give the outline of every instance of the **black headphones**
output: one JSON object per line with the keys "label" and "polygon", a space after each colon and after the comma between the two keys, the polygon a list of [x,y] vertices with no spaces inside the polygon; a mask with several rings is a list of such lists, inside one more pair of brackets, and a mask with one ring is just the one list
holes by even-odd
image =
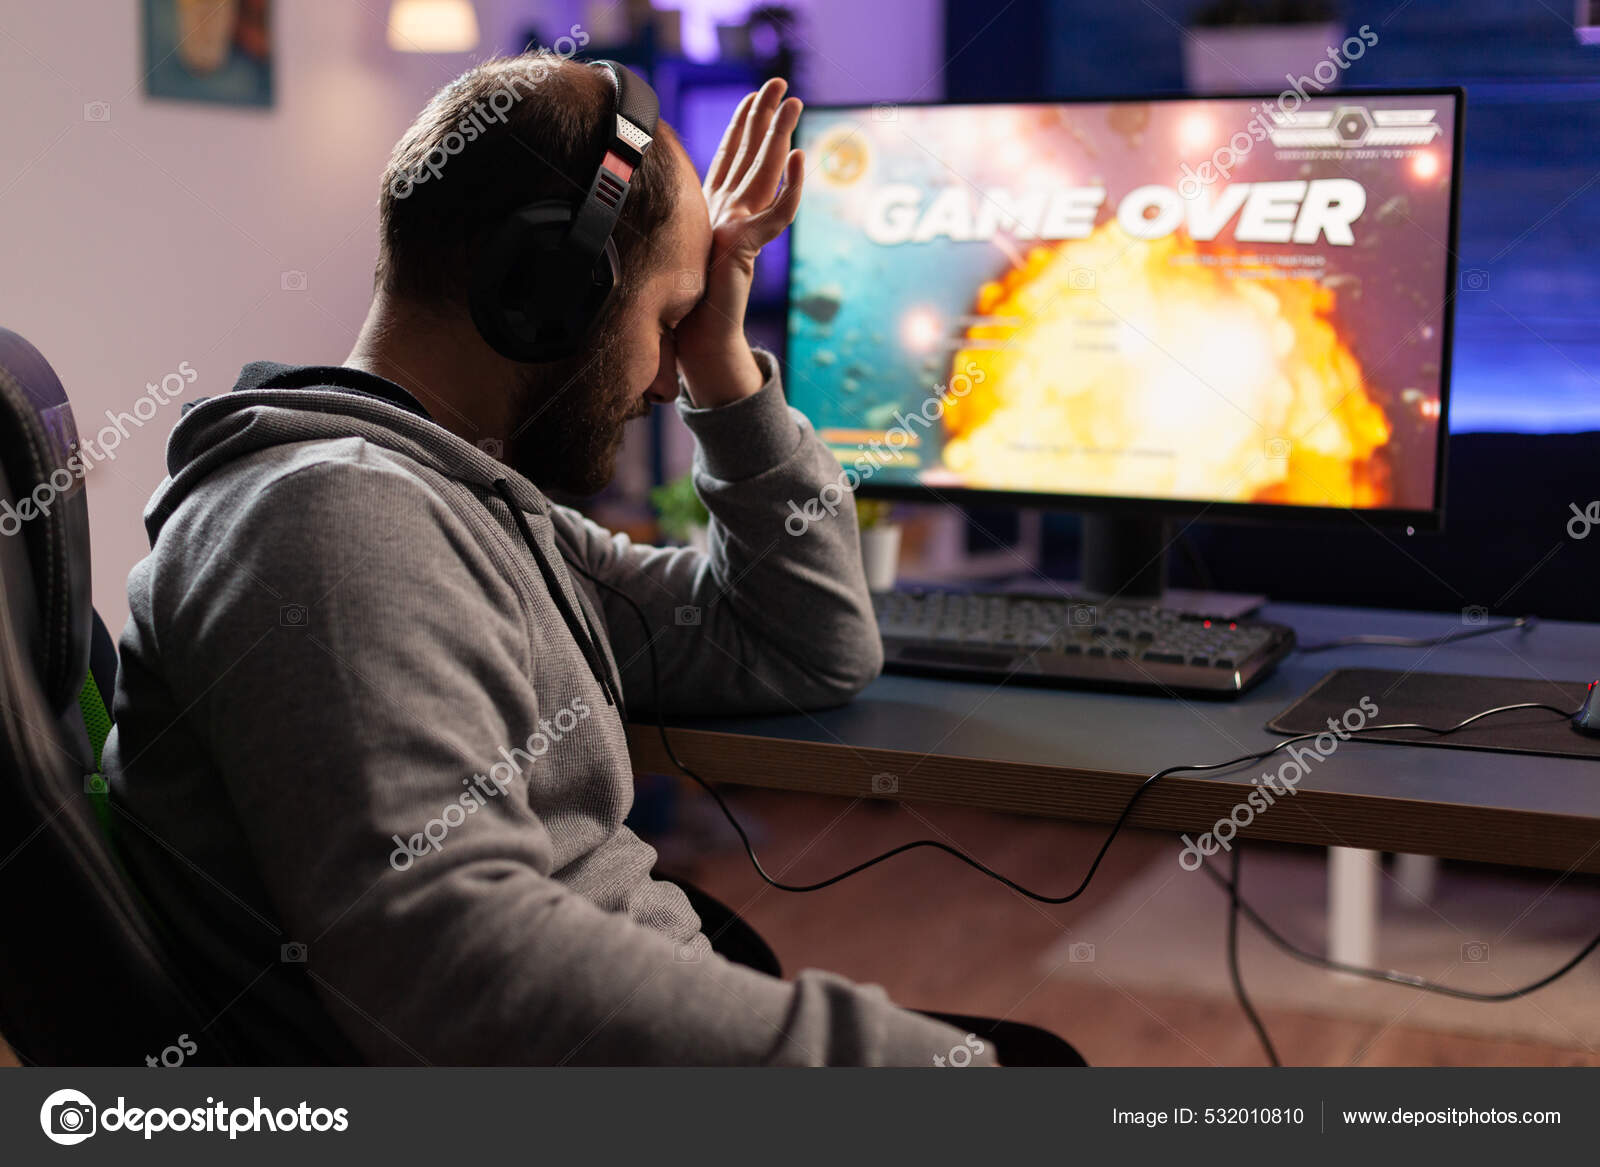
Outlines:
{"label": "black headphones", "polygon": [[644,80],[615,61],[593,63],[609,75],[617,91],[611,140],[584,198],[577,205],[559,200],[542,200],[517,209],[487,238],[473,267],[470,295],[470,313],[483,339],[501,355],[519,362],[549,362],[574,355],[589,334],[622,274],[612,235],[636,171],[655,135],[659,113],[658,96]]}

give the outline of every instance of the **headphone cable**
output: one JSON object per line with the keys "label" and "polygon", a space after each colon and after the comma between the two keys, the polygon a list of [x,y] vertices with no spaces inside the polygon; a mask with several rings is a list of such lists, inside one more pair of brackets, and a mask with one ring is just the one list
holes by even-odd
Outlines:
{"label": "headphone cable", "polygon": [[[1231,855],[1231,877],[1226,881],[1230,900],[1227,924],[1226,948],[1229,977],[1238,1003],[1261,1043],[1270,1067],[1281,1067],[1282,1063],[1262,1020],[1252,1004],[1243,983],[1238,942],[1238,928],[1242,905],[1238,890],[1243,849],[1242,845],[1233,847]],[[1216,877],[1209,865],[1202,859],[1202,865],[1208,873]]]}
{"label": "headphone cable", "polygon": [[[1027,898],[1043,904],[1058,905],[1072,902],[1083,894],[1141,798],[1155,784],[1172,773],[1222,770],[1264,759],[1300,741],[1320,736],[1320,732],[1290,736],[1266,749],[1221,762],[1172,765],[1149,776],[1131,794],[1077,887],[1065,895],[1053,896],[1034,891],[940,840],[922,839],[901,844],[824,879],[807,884],[789,884],[772,876],[761,863],[749,836],[719,790],[682,761],[672,745],[660,703],[659,665],[650,623],[639,604],[623,590],[569,560],[569,565],[591,582],[627,603],[641,625],[651,672],[653,704],[657,730],[668,760],[709,794],[736,833],[758,877],[776,890],[799,893],[822,890],[909,851],[925,847],[943,852]],[[1600,946],[1598,934],[1561,967],[1527,985],[1499,993],[1483,993],[1449,987],[1412,974],[1356,966],[1311,953],[1288,941],[1239,894],[1240,848],[1232,852],[1232,876],[1223,876],[1202,859],[1201,869],[1230,895],[1228,942],[1230,975],[1237,997],[1273,1065],[1281,1064],[1264,1026],[1245,992],[1238,961],[1238,919],[1241,915],[1278,948],[1299,961],[1317,967],[1467,1001],[1498,1003],[1529,995],[1571,972]],[[1422,731],[1445,737],[1490,716],[1525,709],[1539,709],[1570,718],[1574,713],[1543,702],[1524,702],[1487,709],[1446,728],[1412,723],[1392,723],[1348,731],[1352,741],[1357,735],[1396,730]]]}

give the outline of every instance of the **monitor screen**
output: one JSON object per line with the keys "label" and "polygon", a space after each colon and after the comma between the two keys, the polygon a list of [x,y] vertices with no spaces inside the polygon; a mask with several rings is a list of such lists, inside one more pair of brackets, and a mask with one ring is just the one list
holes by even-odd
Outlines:
{"label": "monitor screen", "polygon": [[808,179],[791,243],[787,356],[789,396],[840,458],[850,485],[876,495],[957,497],[980,491],[1097,508],[1116,502],[1134,510],[1360,513],[1422,519],[1436,517],[1446,416],[1459,96],[1451,92],[1311,96],[1290,112],[1276,99],[1240,98],[808,109],[799,126]]}

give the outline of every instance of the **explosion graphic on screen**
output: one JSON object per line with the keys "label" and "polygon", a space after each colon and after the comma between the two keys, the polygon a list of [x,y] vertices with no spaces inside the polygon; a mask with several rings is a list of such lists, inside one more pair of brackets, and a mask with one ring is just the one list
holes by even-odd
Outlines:
{"label": "explosion graphic on screen", "polygon": [[1362,369],[1331,319],[1337,295],[1310,271],[1195,243],[1182,230],[1155,240],[1135,240],[1110,221],[1084,239],[1033,247],[1003,279],[985,285],[952,362],[952,374],[966,372],[974,386],[946,407],[944,465],[953,480],[977,487],[1348,507],[1384,506],[1393,498],[1387,466],[1378,454],[1391,437],[1391,422],[1369,393]]}

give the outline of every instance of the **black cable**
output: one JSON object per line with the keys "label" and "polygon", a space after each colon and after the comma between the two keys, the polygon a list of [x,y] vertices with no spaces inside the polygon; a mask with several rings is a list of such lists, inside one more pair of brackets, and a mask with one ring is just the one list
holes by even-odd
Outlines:
{"label": "black cable", "polygon": [[1238,890],[1243,847],[1235,846],[1231,855],[1230,903],[1228,917],[1226,948],[1229,974],[1238,1003],[1254,1030],[1272,1067],[1278,1067],[1282,1064],[1263,1022],[1250,1001],[1243,982],[1239,959],[1238,928],[1241,902]]}
{"label": "black cable", "polygon": [[[1254,909],[1239,898],[1240,911],[1271,942],[1287,954],[1304,963],[1325,969],[1468,1001],[1483,1003],[1502,1003],[1526,996],[1545,987],[1571,971],[1600,946],[1600,935],[1593,938],[1570,959],[1554,971],[1524,986],[1497,993],[1484,993],[1450,987],[1415,975],[1392,970],[1381,970],[1352,965],[1308,952],[1284,938]],[[1213,869],[1209,864],[1202,862],[1202,868],[1211,879],[1234,896],[1236,883]]]}
{"label": "black cable", "polygon": [[[1158,781],[1173,773],[1215,771],[1262,760],[1300,741],[1319,736],[1327,730],[1291,736],[1268,748],[1222,762],[1175,765],[1153,773],[1138,786],[1115,821],[1078,886],[1063,896],[1051,896],[1033,891],[941,841],[925,839],[902,844],[832,876],[809,884],[787,884],[771,876],[761,863],[744,828],[717,789],[683,762],[672,746],[660,704],[659,667],[651,625],[639,604],[626,592],[569,560],[569,567],[625,602],[640,622],[651,670],[653,702],[658,732],[668,760],[709,793],[738,836],[755,871],[762,880],[777,890],[799,893],[820,890],[911,850],[929,848],[944,852],[1031,900],[1054,905],[1069,903],[1083,894],[1141,797]],[[1297,960],[1319,967],[1466,1000],[1485,1002],[1507,1001],[1535,992],[1567,974],[1600,946],[1599,934],[1559,969],[1525,987],[1496,994],[1477,993],[1441,985],[1410,974],[1354,966],[1306,952],[1282,937],[1267,921],[1237,894],[1237,878],[1223,877],[1202,860],[1201,869],[1230,893],[1230,965],[1236,993],[1275,1065],[1278,1056],[1245,993],[1237,969],[1237,914],[1243,914],[1270,941]],[[1570,719],[1574,712],[1541,702],[1524,702],[1488,709],[1445,728],[1412,723],[1389,723],[1346,732],[1352,740],[1359,734],[1405,729],[1446,736],[1490,716],[1523,709],[1542,709]]]}
{"label": "black cable", "polygon": [[[624,591],[569,561],[569,565],[593,583],[622,599],[632,610],[641,624],[652,675],[652,694],[660,740],[670,761],[711,795],[737,834],[749,859],[760,878],[777,890],[799,893],[821,890],[908,851],[921,848],[930,848],[944,852],[1026,897],[1048,904],[1065,904],[1077,898],[1084,892],[1114,840],[1144,792],[1156,781],[1172,771],[1163,771],[1145,780],[1129,800],[1077,889],[1061,897],[1049,897],[1034,892],[973,858],[941,841],[924,839],[903,844],[823,880],[810,884],[787,884],[769,874],[761,862],[748,835],[718,790],[684,763],[675,750],[668,735],[660,704],[659,667],[650,624],[641,607]],[[1214,766],[1176,767],[1172,769],[1214,769],[1232,763],[1221,763]]]}
{"label": "black cable", "polygon": [[1302,654],[1314,653],[1342,647],[1371,646],[1420,648],[1436,647],[1462,640],[1514,629],[1529,630],[1537,624],[1537,616],[1524,616],[1512,620],[1481,627],[1465,629],[1430,638],[1420,638],[1380,635],[1355,635],[1337,638],[1328,641],[1296,645],[1296,651]]}
{"label": "black cable", "polygon": [[[667,757],[681,770],[711,794],[736,831],[757,874],[774,889],[792,892],[807,892],[823,889],[904,853],[924,847],[944,852],[1027,898],[1043,904],[1058,905],[1073,902],[1085,892],[1109,850],[1144,794],[1160,780],[1177,772],[1204,772],[1231,768],[1253,761],[1260,761],[1300,741],[1320,737],[1326,730],[1291,736],[1265,750],[1215,763],[1173,765],[1149,776],[1133,792],[1099,848],[1078,886],[1059,897],[1034,891],[941,841],[926,839],[904,843],[823,880],[801,885],[787,884],[772,877],[761,864],[745,831],[715,788],[683,763],[673,748],[658,710],[657,726]],[[1369,727],[1361,732],[1407,729],[1448,735],[1483,717],[1514,710],[1532,708],[1546,709],[1570,717],[1571,713],[1543,703],[1523,703],[1487,710],[1452,727],[1441,728],[1412,723],[1397,723]],[[652,643],[649,653],[654,670],[655,658]]]}

